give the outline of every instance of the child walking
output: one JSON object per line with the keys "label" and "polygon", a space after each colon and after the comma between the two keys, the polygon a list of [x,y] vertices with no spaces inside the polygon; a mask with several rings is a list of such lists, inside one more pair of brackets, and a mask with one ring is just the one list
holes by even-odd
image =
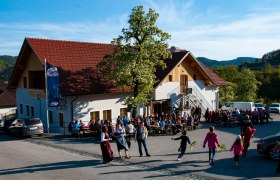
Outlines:
{"label": "child walking", "polygon": [[241,153],[242,155],[243,150],[243,146],[241,142],[241,137],[239,134],[236,138],[236,139],[232,146],[230,150],[231,152],[233,149],[234,155],[234,159],[236,167],[237,166],[239,166],[239,161]]}
{"label": "child walking", "polygon": [[217,143],[219,148],[220,146],[220,145],[217,135],[214,131],[214,127],[212,125],[209,129],[209,131],[206,135],[203,145],[203,149],[208,141],[209,155],[209,161],[210,165],[214,166],[215,155],[216,149],[216,145]]}
{"label": "child walking", "polygon": [[187,131],[185,129],[184,131],[183,129],[182,134],[180,137],[176,138],[170,138],[173,140],[180,140],[181,138],[181,144],[179,149],[177,150],[181,152],[178,157],[177,160],[180,161],[182,156],[183,156],[187,148],[187,143],[189,143],[191,145],[189,138],[187,135]]}

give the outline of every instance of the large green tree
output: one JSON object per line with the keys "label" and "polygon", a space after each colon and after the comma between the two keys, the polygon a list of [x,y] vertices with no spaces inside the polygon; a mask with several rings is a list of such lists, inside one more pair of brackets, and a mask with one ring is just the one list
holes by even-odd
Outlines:
{"label": "large green tree", "polygon": [[256,79],[254,73],[248,69],[242,69],[241,72],[240,76],[237,79],[236,85],[237,83],[236,90],[236,99],[242,101],[255,101],[257,97],[257,93],[258,85],[260,84]]}
{"label": "large green tree", "polygon": [[129,86],[132,90],[132,93],[127,96],[126,103],[135,107],[139,104],[144,104],[146,103],[156,81],[155,71],[159,68],[165,68],[166,66],[163,60],[171,57],[171,53],[167,50],[168,46],[167,41],[171,36],[156,26],[156,22],[159,16],[160,15],[150,8],[146,14],[142,6],[138,6],[133,8],[130,16],[128,22],[129,27],[122,29],[122,35],[114,39],[115,45],[114,52],[105,56],[105,58],[98,65],[99,70],[108,78],[114,82],[117,85],[122,88]]}
{"label": "large green tree", "polygon": [[233,101],[235,98],[235,94],[236,84],[231,82],[227,82],[226,85],[220,87],[219,91],[219,95],[220,99],[219,97],[220,104],[224,104],[224,103]]}

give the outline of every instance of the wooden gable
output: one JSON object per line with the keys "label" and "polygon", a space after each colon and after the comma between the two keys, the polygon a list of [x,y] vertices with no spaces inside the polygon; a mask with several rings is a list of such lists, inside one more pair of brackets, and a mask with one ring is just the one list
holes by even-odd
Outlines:
{"label": "wooden gable", "polygon": [[200,80],[204,81],[210,85],[214,83],[211,82],[211,80],[203,70],[198,62],[198,61],[195,60],[194,57],[189,54],[185,57],[185,58],[180,61],[168,75],[164,78],[163,82],[178,81],[180,81],[182,76],[186,76],[186,79],[189,81]]}

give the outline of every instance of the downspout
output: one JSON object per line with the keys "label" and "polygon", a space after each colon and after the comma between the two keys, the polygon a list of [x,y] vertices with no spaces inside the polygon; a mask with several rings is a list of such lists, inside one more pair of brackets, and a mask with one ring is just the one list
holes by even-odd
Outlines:
{"label": "downspout", "polygon": [[73,119],[74,117],[74,106],[73,108],[74,100],[75,102],[78,98],[78,96],[77,96],[72,100],[71,101],[71,121],[75,119]]}

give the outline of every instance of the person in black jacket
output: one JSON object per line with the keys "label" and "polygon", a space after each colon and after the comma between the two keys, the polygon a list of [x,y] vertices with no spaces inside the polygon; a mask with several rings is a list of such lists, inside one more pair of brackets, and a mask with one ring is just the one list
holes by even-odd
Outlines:
{"label": "person in black jacket", "polygon": [[191,145],[189,138],[187,135],[187,131],[185,129],[184,131],[183,129],[182,134],[180,137],[176,138],[170,138],[173,140],[180,140],[181,138],[181,144],[179,149],[177,150],[180,152],[181,152],[178,157],[177,160],[180,161],[182,156],[183,156],[185,152],[187,147],[187,143],[189,143]]}

